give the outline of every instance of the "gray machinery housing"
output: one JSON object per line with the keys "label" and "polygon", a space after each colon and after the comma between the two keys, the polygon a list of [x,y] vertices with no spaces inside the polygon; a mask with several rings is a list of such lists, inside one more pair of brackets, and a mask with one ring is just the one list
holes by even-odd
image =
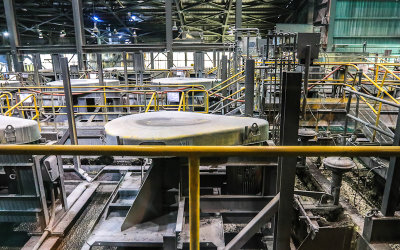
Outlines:
{"label": "gray machinery housing", "polygon": [[[53,204],[57,198],[60,199],[65,210],[67,206],[66,197],[63,180],[63,170],[61,158],[57,156],[17,155],[0,155],[0,222],[34,222],[39,221],[41,230],[44,230],[50,219],[48,204]],[[29,120],[5,116],[0,116],[0,144],[36,144],[40,143],[41,138],[38,125],[36,121]]]}
{"label": "gray machinery housing", "polygon": [[[92,246],[109,246],[130,247],[134,249],[142,249],[146,247],[154,247],[166,249],[187,249],[189,241],[187,211],[188,195],[188,167],[186,158],[172,157],[156,157],[151,159],[152,163],[143,178],[131,172],[127,173],[107,206],[104,213],[83,248],[88,250]],[[216,249],[225,246],[224,232],[223,227],[226,216],[237,220],[248,220],[272,199],[275,194],[276,168],[276,159],[258,159],[210,157],[201,159],[201,224],[200,235],[202,248],[208,245],[207,249]],[[105,129],[107,143],[117,145],[229,145],[264,145],[268,138],[268,121],[246,117],[233,117],[184,112],[172,112],[168,111],[137,114],[118,118],[106,124]]]}

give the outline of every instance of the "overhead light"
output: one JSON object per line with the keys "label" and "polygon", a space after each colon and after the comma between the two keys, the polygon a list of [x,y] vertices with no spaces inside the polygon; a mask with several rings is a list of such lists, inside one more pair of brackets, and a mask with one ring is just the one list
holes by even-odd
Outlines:
{"label": "overhead light", "polygon": [[38,30],[38,34],[39,34],[38,38],[41,39],[43,39],[43,34],[41,30]]}
{"label": "overhead light", "polygon": [[174,24],[172,28],[173,31],[178,31],[178,28],[176,24],[176,21],[174,21]]}
{"label": "overhead light", "polygon": [[96,37],[96,34],[93,32],[91,32],[91,37],[94,38]]}
{"label": "overhead light", "polygon": [[118,33],[117,29],[114,29],[113,32],[114,34],[118,34]]}
{"label": "overhead light", "polygon": [[97,27],[96,23],[94,23],[93,32],[94,33],[99,33],[99,29]]}
{"label": "overhead light", "polygon": [[122,37],[122,35],[119,35],[118,38],[121,39]]}
{"label": "overhead light", "polygon": [[4,30],[3,35],[4,37],[8,37],[9,36],[9,32],[5,31]]}
{"label": "overhead light", "polygon": [[137,36],[136,29],[135,31],[134,29],[132,37],[133,36],[135,39]]}
{"label": "overhead light", "polygon": [[92,20],[95,22],[103,22],[98,16],[94,15],[93,17],[92,15]]}
{"label": "overhead light", "polygon": [[64,38],[66,35],[66,34],[65,30],[61,30],[60,33],[60,38]]}

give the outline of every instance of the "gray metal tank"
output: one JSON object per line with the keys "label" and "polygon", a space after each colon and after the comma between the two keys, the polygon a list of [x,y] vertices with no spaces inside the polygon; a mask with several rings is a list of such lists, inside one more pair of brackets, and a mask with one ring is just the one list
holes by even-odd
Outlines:
{"label": "gray metal tank", "polygon": [[216,146],[224,146],[245,145],[262,142],[268,140],[268,122],[264,120],[255,118],[226,116],[185,112],[169,111],[163,112],[155,112],[130,115],[119,118],[109,122],[105,126],[106,138],[107,144],[118,145],[190,145],[199,146],[203,145]]}

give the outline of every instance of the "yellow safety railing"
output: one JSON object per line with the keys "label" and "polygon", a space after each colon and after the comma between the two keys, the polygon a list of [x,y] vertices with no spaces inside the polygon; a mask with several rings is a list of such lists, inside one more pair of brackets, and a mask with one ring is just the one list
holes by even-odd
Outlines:
{"label": "yellow safety railing", "polygon": [[228,84],[227,84],[223,87],[211,93],[210,96],[216,95],[219,92],[238,82],[246,78],[244,77],[246,76],[243,76],[233,81]]}
{"label": "yellow safety railing", "polygon": [[181,97],[178,108],[178,111],[186,111],[185,108],[186,110],[186,105],[185,103],[186,99],[185,94],[183,91]]}
{"label": "yellow safety railing", "polygon": [[212,68],[206,73],[208,75],[214,72],[219,68],[217,66]]}
{"label": "yellow safety railing", "polygon": [[[196,112],[195,109],[194,111],[195,106],[194,101],[194,93],[198,92],[203,93],[204,93],[203,99],[204,101],[204,111],[202,112],[198,112],[196,113],[208,113],[209,111],[209,96],[208,91],[199,89],[191,89],[187,91],[185,97],[188,98],[190,97],[189,93],[193,93],[192,96],[193,99],[192,100],[193,112]],[[186,99],[185,102],[184,106],[186,106],[188,102]]]}
{"label": "yellow safety railing", "polygon": [[4,114],[4,115],[8,116],[7,115],[11,117],[13,113],[12,112],[12,111],[20,106],[23,107],[23,103],[30,98],[34,99],[33,100],[35,111],[36,112],[35,116],[32,117],[32,120],[38,119],[37,120],[39,128],[40,129],[41,129],[40,125],[40,121],[39,118],[40,114],[38,110],[36,97],[35,94],[30,94],[27,96],[15,105],[7,110]]}
{"label": "yellow safety railing", "polygon": [[228,82],[232,80],[236,77],[244,73],[244,71],[241,71],[236,74],[223,81],[215,86],[209,89],[209,91],[211,91],[219,87]]}
{"label": "yellow safety railing", "polygon": [[[0,101],[3,98],[5,98],[7,107],[7,110],[10,109],[10,102],[9,95],[7,94],[3,94],[1,95],[0,96]],[[2,102],[0,102],[1,115],[2,114],[4,113],[4,109],[3,111],[4,108],[2,104]],[[12,96],[11,99],[12,101]]]}
{"label": "yellow safety railing", "polygon": [[236,156],[253,157],[316,156],[400,156],[400,146],[365,146],[361,147],[357,146],[139,146],[117,145],[92,145],[89,147],[86,145],[0,145],[0,154],[9,155],[13,154],[22,155],[100,155],[123,156],[174,156],[187,157],[189,168],[188,174],[189,180],[189,221],[190,249],[200,249],[200,164],[201,157],[221,157]]}
{"label": "yellow safety railing", "polygon": [[158,105],[158,96],[157,92],[154,92],[152,95],[148,105],[145,111],[146,114],[150,109],[152,102],[154,102],[153,108],[154,106],[154,111],[158,111],[159,106]]}

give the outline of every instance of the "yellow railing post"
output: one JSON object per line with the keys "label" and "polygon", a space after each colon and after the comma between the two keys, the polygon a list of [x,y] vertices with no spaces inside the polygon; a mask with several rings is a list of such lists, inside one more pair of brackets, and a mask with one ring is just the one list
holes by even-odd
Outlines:
{"label": "yellow railing post", "polygon": [[189,212],[190,246],[190,250],[199,250],[200,248],[200,199],[200,158],[197,156],[190,156],[189,159]]}

